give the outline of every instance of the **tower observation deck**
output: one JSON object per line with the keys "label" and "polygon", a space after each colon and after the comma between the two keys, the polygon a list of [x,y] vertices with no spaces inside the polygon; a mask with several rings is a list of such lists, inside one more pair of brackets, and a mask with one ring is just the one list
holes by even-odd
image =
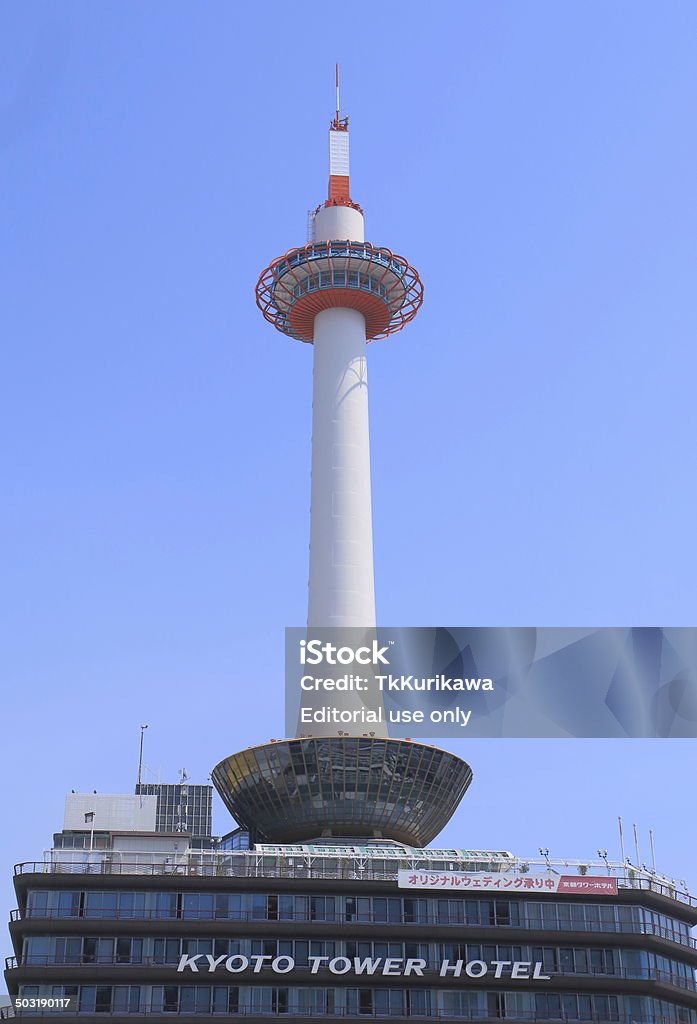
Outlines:
{"label": "tower observation deck", "polygon": [[[337,109],[329,130],[329,180],[327,197],[312,216],[312,240],[273,260],[256,282],[256,301],[265,319],[287,336],[313,346],[312,453],[308,627],[357,627],[370,632],[376,628],[368,408],[367,343],[398,333],[415,316],[423,301],[423,287],[417,272],[405,258],[365,240],[363,211],[351,197],[348,117],[341,117],[337,78]],[[388,738],[386,729],[368,735],[317,725],[296,738],[253,747],[224,759],[213,770],[212,779],[231,814],[254,834],[274,842],[300,842],[321,837],[384,838],[419,846],[429,843],[449,819],[472,779],[471,768],[456,756],[426,744]],[[360,698],[351,692],[342,696],[343,708],[351,709]]]}

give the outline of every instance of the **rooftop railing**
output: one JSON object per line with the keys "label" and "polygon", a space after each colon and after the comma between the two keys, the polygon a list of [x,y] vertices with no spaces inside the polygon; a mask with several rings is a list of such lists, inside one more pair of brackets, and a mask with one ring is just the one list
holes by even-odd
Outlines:
{"label": "rooftop railing", "polygon": [[[528,874],[532,877],[567,874],[600,875],[615,878],[620,888],[650,892],[697,909],[697,899],[672,881],[648,871],[608,861],[526,860],[499,857],[468,859],[457,857],[457,851],[381,851],[376,856],[371,850],[361,854],[341,851],[319,855],[304,848],[297,853],[273,854],[262,851],[189,851],[165,853],[118,851],[48,850],[43,861],[25,862],[15,865],[14,874],[78,874],[203,877],[311,879],[395,881],[399,869],[439,872],[476,872]],[[451,857],[433,857],[434,853],[452,853]]]}

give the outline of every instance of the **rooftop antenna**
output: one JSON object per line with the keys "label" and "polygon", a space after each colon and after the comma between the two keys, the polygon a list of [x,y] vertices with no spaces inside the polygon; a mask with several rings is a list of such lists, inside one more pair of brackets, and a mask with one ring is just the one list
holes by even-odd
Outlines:
{"label": "rooftop antenna", "polygon": [[654,842],[654,831],[651,827],[649,830],[650,846],[651,850],[652,864],[653,872],[656,873],[656,860]]}
{"label": "rooftop antenna", "polygon": [[148,727],[148,724],[140,726],[140,741],[139,760],[137,782],[137,786],[140,787],[142,780],[143,754],[144,732]]}
{"label": "rooftop antenna", "polygon": [[339,68],[339,64],[336,62],[335,69],[336,97],[336,121],[338,122],[340,119],[340,89]]}
{"label": "rooftop antenna", "polygon": [[641,863],[640,856],[639,842],[638,838],[637,825],[633,824],[634,839],[636,859],[636,866],[640,867]]}
{"label": "rooftop antenna", "polygon": [[341,118],[340,95],[340,85],[339,64],[335,64],[335,78],[336,106],[335,117],[331,123],[330,128],[334,131],[348,131],[348,117]]}

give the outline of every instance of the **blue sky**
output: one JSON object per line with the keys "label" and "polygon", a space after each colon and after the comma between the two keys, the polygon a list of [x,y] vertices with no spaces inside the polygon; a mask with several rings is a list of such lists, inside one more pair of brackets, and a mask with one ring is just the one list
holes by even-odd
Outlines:
{"label": "blue sky", "polygon": [[[687,2],[450,2],[311,7],[119,0],[52,2],[6,2],[0,13],[0,216],[1,458],[3,766],[8,806],[1,844],[0,901],[9,911],[11,863],[39,856],[60,824],[66,790],[130,791],[136,777],[139,724],[148,722],[146,762],[167,781],[182,767],[201,782],[220,757],[282,731],[283,628],[305,621],[312,351],[272,331],[253,305],[255,277],[272,258],[306,238],[306,212],[326,194],[326,128],[333,109],[333,62],[342,62],[343,105],[352,118],[352,191],[365,210],[368,239],[410,257],[426,283],[425,309],[403,334],[370,347],[371,415],[378,617],[389,625],[697,625],[696,491],[695,134],[697,7]],[[600,846],[617,854],[616,815],[655,831],[659,867],[696,888],[693,741],[453,741],[448,745],[472,763],[476,782],[441,840],[448,844],[587,858]]]}

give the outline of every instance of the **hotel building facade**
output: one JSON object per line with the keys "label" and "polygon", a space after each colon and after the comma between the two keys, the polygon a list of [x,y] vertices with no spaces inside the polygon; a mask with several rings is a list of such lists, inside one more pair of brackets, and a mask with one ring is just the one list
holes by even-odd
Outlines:
{"label": "hotel building facade", "polygon": [[[25,1008],[2,1011],[2,1018],[59,1016],[66,1023],[96,1019],[125,1022],[149,1016],[195,1023],[203,1019],[242,1019],[259,1024],[295,1017],[326,1021],[342,1019],[623,1022],[627,1024],[697,1024],[697,946],[690,929],[697,920],[697,902],[664,879],[628,865],[522,860],[504,851],[422,849],[393,841],[369,839],[284,844],[259,842],[244,850],[250,838],[239,830],[204,851],[183,833],[100,830],[98,851],[85,830],[59,833],[41,861],[16,865],[17,906],[9,922],[14,954],[5,963],[9,994],[23,999]],[[66,1009],[55,1010],[56,1000],[70,1000]]]}

